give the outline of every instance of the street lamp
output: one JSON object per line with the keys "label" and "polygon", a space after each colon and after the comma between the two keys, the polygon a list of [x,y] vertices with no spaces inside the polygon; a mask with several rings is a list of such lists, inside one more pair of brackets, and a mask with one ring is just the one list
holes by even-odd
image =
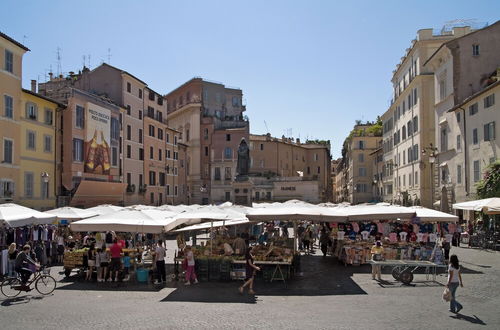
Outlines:
{"label": "street lamp", "polygon": [[438,148],[434,147],[432,143],[430,143],[429,146],[422,149],[422,155],[426,155],[428,151],[428,153],[430,168],[430,183],[431,203],[431,208],[434,208],[434,188],[433,169],[433,165],[438,159],[438,152],[437,154]]}
{"label": "street lamp", "polygon": [[44,187],[43,190],[45,194],[45,196],[44,197],[48,198],[49,194],[48,183],[50,179],[50,175],[46,172],[42,172],[41,175],[42,182],[44,183]]}

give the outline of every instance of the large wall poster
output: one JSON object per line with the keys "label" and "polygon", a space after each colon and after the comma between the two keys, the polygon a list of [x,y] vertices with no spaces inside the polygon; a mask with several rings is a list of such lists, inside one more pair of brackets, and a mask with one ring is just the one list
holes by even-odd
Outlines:
{"label": "large wall poster", "polygon": [[88,173],[101,174],[109,175],[111,165],[110,140],[111,118],[111,111],[91,103],[87,103],[86,108],[86,134],[84,151],[85,149],[85,160],[84,171]]}

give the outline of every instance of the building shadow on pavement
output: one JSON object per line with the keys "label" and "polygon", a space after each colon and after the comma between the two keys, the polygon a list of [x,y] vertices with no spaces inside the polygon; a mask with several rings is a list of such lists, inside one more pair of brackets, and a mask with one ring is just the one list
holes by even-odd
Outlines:
{"label": "building shadow on pavement", "polygon": [[362,267],[346,267],[340,264],[333,258],[329,257],[325,258],[318,256],[302,256],[300,270],[298,270],[293,278],[285,283],[281,281],[268,282],[257,276],[253,289],[257,292],[256,296],[246,294],[240,295],[237,289],[244,281],[220,282],[205,282],[185,287],[182,282],[173,282],[167,287],[176,288],[161,302],[195,302],[218,303],[257,303],[258,297],[267,296],[316,296],[339,295],[360,295],[367,294],[351,277]]}
{"label": "building shadow on pavement", "polygon": [[467,321],[474,324],[485,325],[487,324],[475,315],[471,316],[469,316],[462,314],[458,313],[454,315],[450,315],[450,317],[454,319]]}

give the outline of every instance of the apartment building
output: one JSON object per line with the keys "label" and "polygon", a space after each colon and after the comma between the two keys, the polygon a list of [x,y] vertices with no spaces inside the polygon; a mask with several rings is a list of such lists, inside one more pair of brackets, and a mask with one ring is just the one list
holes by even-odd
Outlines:
{"label": "apartment building", "polygon": [[22,186],[20,186],[18,180],[20,176],[21,154],[21,135],[20,120],[23,108],[22,97],[22,64],[23,56],[29,49],[20,43],[6,35],[0,32],[0,140],[0,201],[10,201],[19,202],[22,197]]}
{"label": "apartment building", "polygon": [[375,202],[383,202],[383,164],[384,166],[383,157],[383,153],[382,142],[380,139],[379,143],[379,147],[369,154],[372,160],[372,172],[373,176],[372,189],[372,200]]}
{"label": "apartment building", "polygon": [[46,210],[56,208],[57,202],[57,188],[60,183],[56,170],[57,166],[56,129],[56,124],[57,114],[65,109],[65,105],[40,95],[36,93],[36,81],[32,81],[32,90],[23,89],[21,97],[22,111],[20,111],[20,127],[21,131],[19,143],[20,145],[20,169],[19,186],[21,199],[19,203],[25,206],[40,210]]}
{"label": "apartment building", "polygon": [[[212,82],[199,78],[194,78],[166,95],[168,107],[168,125],[180,132],[180,141],[187,146],[186,167],[187,192],[190,203],[208,204],[216,201],[211,199],[212,193],[212,179],[215,174],[215,168],[212,163],[212,156],[216,159],[217,167],[226,168],[225,162],[230,158],[219,159],[219,153],[217,141],[225,138],[229,134],[236,134],[234,130],[242,129],[248,133],[249,124],[243,113],[246,109],[242,102],[242,91],[237,88],[229,88],[220,83]],[[239,142],[236,137],[223,147],[233,149],[230,159],[234,160],[235,147]],[[225,186],[217,181],[215,193],[218,199]]]}
{"label": "apartment building", "polygon": [[348,202],[347,185],[347,168],[345,164],[345,158],[341,158],[341,160],[336,166],[334,170],[336,174],[335,177],[336,182],[335,185],[335,191],[334,191],[336,203]]}
{"label": "apartment building", "polygon": [[374,201],[373,188],[374,175],[373,168],[374,156],[375,152],[380,146],[381,141],[380,130],[371,129],[377,124],[373,123],[359,124],[355,125],[349,136],[344,143],[345,149],[344,155],[346,168],[344,173],[346,184],[347,201],[353,204],[365,203]]}
{"label": "apartment building", "polygon": [[331,157],[328,143],[315,143],[311,142],[301,143],[299,139],[294,140],[283,136],[281,139],[266,135],[254,135],[250,134],[250,169],[252,185],[252,200],[257,201],[285,201],[291,199],[299,199],[314,203],[330,201],[332,197],[331,172]]}
{"label": "apartment building", "polygon": [[[498,94],[498,83],[500,75],[500,21],[445,43],[425,63],[426,68],[434,73],[435,143],[433,154],[436,166],[433,183],[434,197],[436,201],[447,198],[449,203],[462,202],[476,198],[474,185],[482,177],[482,173],[489,163],[499,158],[496,122],[499,118],[498,105],[498,95],[495,103],[495,94]],[[443,186],[448,193],[442,197]]]}
{"label": "apartment building", "polygon": [[332,197],[331,202],[336,203],[337,203],[337,178],[336,180],[337,173],[336,169],[338,165],[341,161],[341,158],[334,160],[331,161],[331,167],[330,169],[331,173]]}
{"label": "apartment building", "polygon": [[[383,142],[384,164],[383,178],[384,192],[384,200],[405,204],[420,204],[427,207],[432,207],[433,201],[432,193],[433,165],[429,160],[429,155],[434,147],[435,128],[434,111],[434,79],[432,73],[423,65],[443,43],[470,33],[470,27],[455,27],[450,30],[443,30],[437,34],[431,29],[422,29],[417,32],[417,38],[412,41],[411,47],[407,49],[393,73],[392,79],[393,89],[393,97],[390,108],[382,115],[383,127]],[[425,155],[422,151],[428,151]]]}

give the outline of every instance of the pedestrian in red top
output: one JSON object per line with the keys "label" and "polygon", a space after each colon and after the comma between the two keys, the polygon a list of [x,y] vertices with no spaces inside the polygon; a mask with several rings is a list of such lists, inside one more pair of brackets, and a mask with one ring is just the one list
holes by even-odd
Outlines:
{"label": "pedestrian in red top", "polygon": [[[118,273],[121,269],[121,263],[122,247],[118,242],[116,238],[113,240],[113,244],[110,248],[111,258],[111,262],[109,267],[110,269],[110,274],[113,282],[118,280]],[[113,271],[115,275],[113,278]]]}

